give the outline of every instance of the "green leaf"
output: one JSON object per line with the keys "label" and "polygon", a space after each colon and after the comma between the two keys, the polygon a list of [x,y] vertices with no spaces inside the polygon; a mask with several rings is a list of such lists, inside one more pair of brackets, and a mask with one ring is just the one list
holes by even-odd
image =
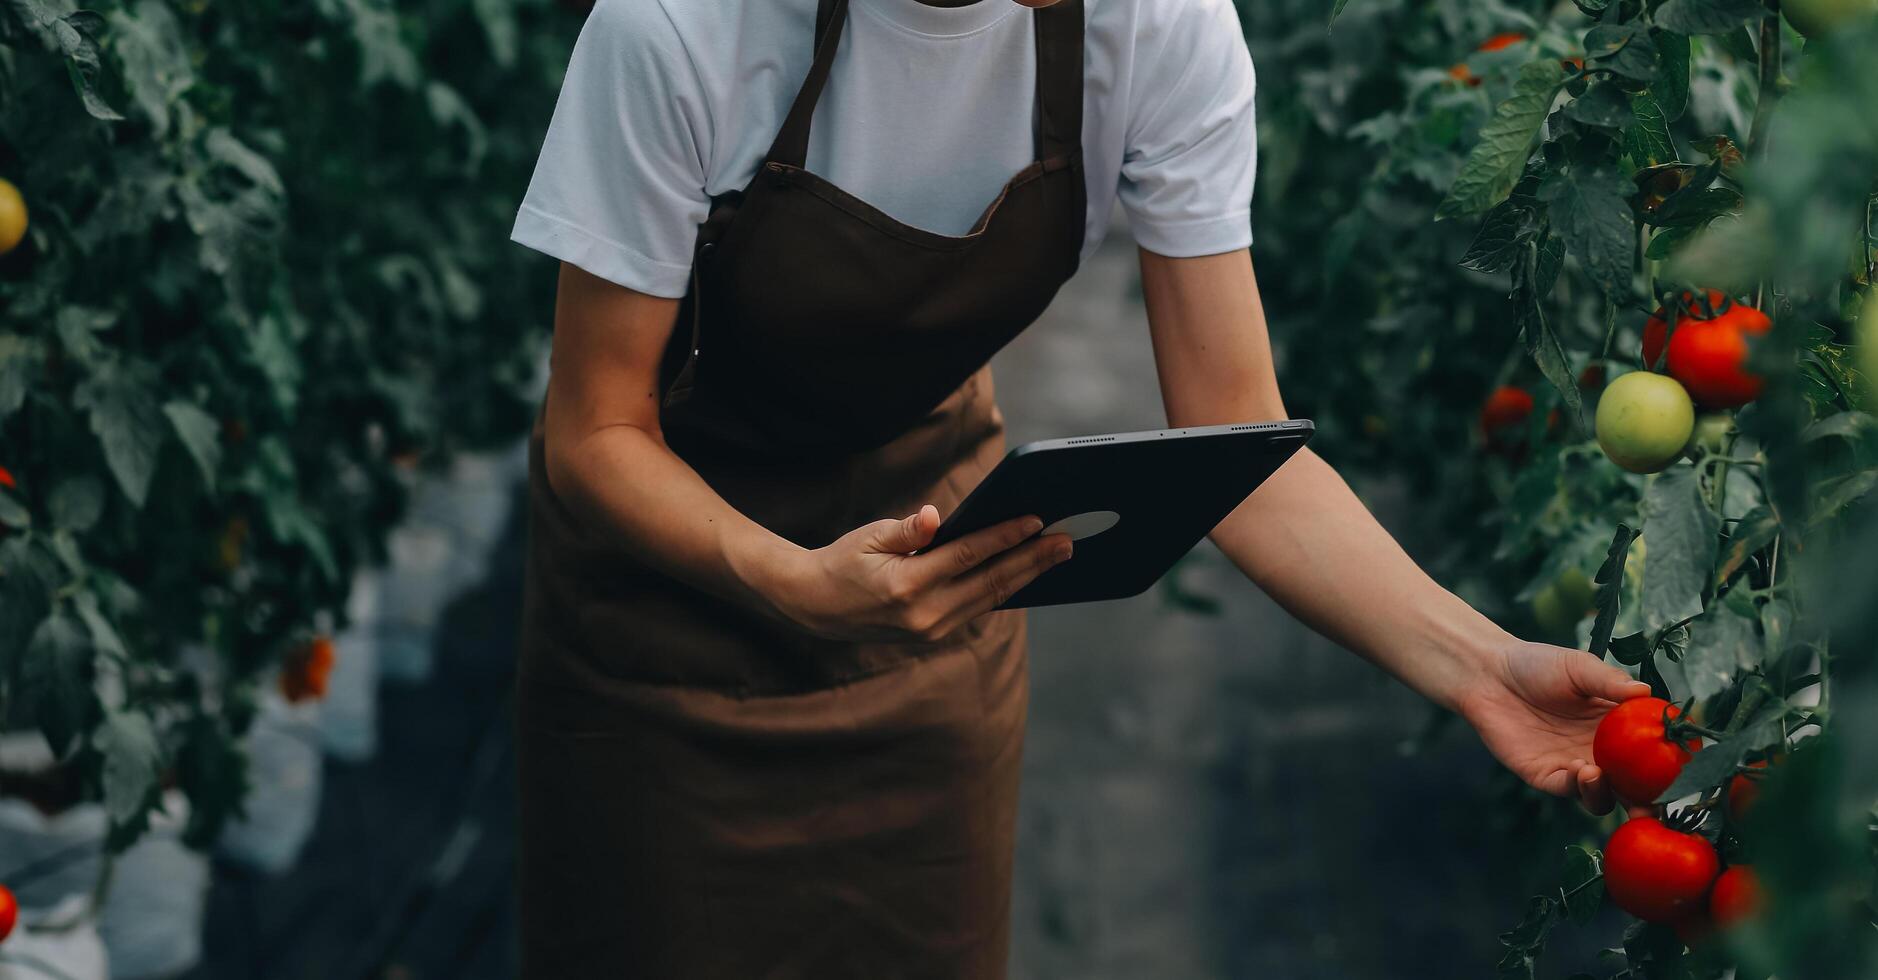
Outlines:
{"label": "green leaf", "polygon": [[284,185],[272,163],[240,141],[225,128],[218,127],[210,131],[206,137],[204,147],[211,159],[230,167],[240,173],[256,186],[275,195],[284,194]]}
{"label": "green leaf", "polygon": [[1712,583],[1718,587],[1733,578],[1745,565],[1748,559],[1771,543],[1780,530],[1779,522],[1768,508],[1761,506],[1750,511],[1736,524],[1724,548]]}
{"label": "green leaf", "polygon": [[1349,0],[1334,0],[1327,25],[1327,29],[1332,26],[1343,11]]}
{"label": "green leaf", "polygon": [[1627,666],[1639,666],[1650,651],[1650,641],[1644,633],[1634,633],[1610,640],[1609,655],[1618,662]]}
{"label": "green leaf", "polygon": [[164,411],[183,444],[200,470],[205,486],[213,489],[221,454],[219,438],[219,425],[215,418],[191,402],[174,400],[164,405]]}
{"label": "green leaf", "polygon": [[1591,278],[1613,299],[1622,302],[1630,294],[1634,228],[1632,211],[1626,199],[1630,191],[1630,183],[1613,170],[1599,169],[1556,176],[1542,185],[1538,196],[1550,203],[1552,220],[1572,253],[1578,256]]}
{"label": "green leaf", "polygon": [[[519,32],[515,12],[518,6],[510,0],[473,0],[472,7],[488,41],[492,59],[498,69],[510,69],[515,65],[518,51]],[[1331,15],[1333,22],[1346,0],[1339,0]]]}
{"label": "green leaf", "polygon": [[1510,199],[1495,206],[1487,215],[1460,263],[1463,268],[1489,274],[1506,271],[1518,256],[1521,235],[1530,217],[1529,209]]}
{"label": "green leaf", "polygon": [[1721,34],[1732,30],[1765,13],[1761,0],[1666,0],[1654,13],[1657,25],[1667,30],[1683,34]]}
{"label": "green leaf", "polygon": [[39,340],[9,333],[0,333],[0,422],[4,421],[23,404],[33,378],[43,361],[43,345]]}
{"label": "green leaf", "polygon": [[1764,644],[1763,651],[1764,661],[1769,667],[1779,662],[1791,637],[1794,623],[1793,607],[1786,599],[1772,599],[1762,606],[1760,614]]}
{"label": "green leaf", "polygon": [[1690,84],[1691,43],[1687,36],[1655,28],[1649,35],[1659,56],[1656,69],[1649,82],[1649,94],[1658,105],[1666,121],[1674,121],[1682,117],[1687,108]]}
{"label": "green leaf", "polygon": [[1651,260],[1664,260],[1670,258],[1678,247],[1701,231],[1706,226],[1694,225],[1664,229],[1652,235],[1644,255]]}
{"label": "green leaf", "polygon": [[1467,159],[1448,194],[1437,209],[1436,218],[1450,218],[1485,211],[1507,198],[1518,180],[1536,135],[1563,80],[1563,70],[1557,61],[1546,59],[1523,65],[1511,95],[1496,107],[1492,119],[1481,129],[1480,140]]}
{"label": "green leaf", "polygon": [[193,69],[176,21],[168,6],[159,0],[141,0],[132,9],[113,11],[109,18],[113,29],[113,46],[123,66],[125,84],[133,102],[150,122],[153,135],[161,137],[170,127],[170,107],[193,83]]}
{"label": "green leaf", "polygon": [[1561,343],[1544,318],[1538,306],[1534,303],[1520,318],[1522,339],[1530,356],[1543,375],[1559,394],[1563,403],[1563,414],[1574,432],[1582,431],[1582,395],[1579,391]]}
{"label": "green leaf", "polygon": [[0,488],[0,527],[12,529],[28,529],[32,524],[31,514],[24,505],[14,498],[10,492]]}
{"label": "green leaf", "polygon": [[38,625],[28,645],[21,674],[22,693],[47,740],[59,756],[63,757],[83,728],[92,697],[90,682],[92,650],[83,624],[67,612],[56,610]]}
{"label": "green leaf", "polygon": [[103,758],[102,783],[105,808],[114,825],[123,826],[138,820],[154,802],[159,789],[158,778],[162,763],[162,752],[155,729],[148,716],[138,711],[109,711],[93,737],[93,745]]}
{"label": "green leaf", "polygon": [[1634,120],[1625,130],[1625,152],[1637,167],[1654,166],[1675,161],[1676,151],[1667,124],[1667,117],[1657,101],[1647,92],[1631,96],[1630,103]]}
{"label": "green leaf", "polygon": [[1620,609],[1628,552],[1637,532],[1626,525],[1619,524],[1614,534],[1605,559],[1594,578],[1597,588],[1595,604],[1597,612],[1590,640],[1590,653],[1601,658],[1611,646],[1611,636]]}
{"label": "green leaf", "polygon": [[1564,867],[1561,883],[1562,899],[1566,916],[1573,922],[1580,925],[1588,924],[1600,910],[1604,893],[1599,852],[1582,845],[1571,845],[1566,848]]}
{"label": "green leaf", "polygon": [[1727,690],[1741,672],[1752,669],[1759,660],[1760,644],[1756,622],[1742,616],[1726,603],[1714,603],[1690,625],[1689,643],[1680,660],[1691,697],[1703,700]]}
{"label": "green leaf", "polygon": [[1783,738],[1782,715],[1780,711],[1762,713],[1759,718],[1750,722],[1728,737],[1706,746],[1694,754],[1674,781],[1654,802],[1661,804],[1719,787],[1731,778],[1749,754],[1779,743]]}
{"label": "green leaf", "polygon": [[96,594],[91,592],[81,592],[74,598],[74,605],[87,630],[94,651],[121,659],[127,658],[128,654],[121,638],[99,607]]}
{"label": "green leaf", "polygon": [[1567,103],[1565,110],[1567,117],[1587,125],[1608,128],[1617,128],[1629,125],[1634,118],[1629,94],[1611,80],[1600,80],[1589,87],[1584,95]]}
{"label": "green leaf", "polygon": [[127,498],[139,508],[143,505],[156,464],[164,429],[162,415],[148,386],[134,370],[109,364],[76,390],[74,404],[89,413],[90,426],[100,440],[107,465]]}
{"label": "green leaf", "polygon": [[1623,23],[1601,23],[1586,33],[1585,46],[1589,67],[1602,68],[1624,77],[1640,81],[1651,78],[1656,72],[1659,59],[1648,29],[1641,21],[1634,20]]}
{"label": "green leaf", "polygon": [[53,527],[77,533],[89,530],[101,515],[103,506],[103,486],[96,478],[81,475],[65,478],[55,485],[48,499],[48,509]]}
{"label": "green leaf", "polygon": [[1727,187],[1713,187],[1698,190],[1686,188],[1670,196],[1646,218],[1653,225],[1667,227],[1682,227],[1706,224],[1721,215],[1740,212],[1743,201],[1739,192]]}
{"label": "green leaf", "polygon": [[1648,546],[1645,556],[1641,600],[1642,626],[1647,632],[1656,633],[1673,624],[1701,613],[1703,595],[1715,564],[1720,519],[1702,498],[1694,466],[1676,466],[1656,476],[1648,488],[1641,506]]}

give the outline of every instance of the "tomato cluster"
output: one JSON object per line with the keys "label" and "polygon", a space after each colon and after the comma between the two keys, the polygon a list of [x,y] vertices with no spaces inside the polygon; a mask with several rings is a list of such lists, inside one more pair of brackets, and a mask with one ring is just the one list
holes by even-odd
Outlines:
{"label": "tomato cluster", "polygon": [[[1642,920],[1675,926],[1686,941],[1697,941],[1714,927],[1728,928],[1754,915],[1763,900],[1752,866],[1740,864],[1723,869],[1719,851],[1685,819],[1642,816],[1626,821],[1607,841],[1604,852],[1605,891],[1616,905]],[[1700,747],[1700,741],[1673,738],[1670,724],[1681,715],[1678,707],[1660,698],[1644,697],[1624,701],[1605,716],[1594,735],[1593,757],[1618,797],[1633,805],[1652,805],[1671,785]],[[1749,776],[1737,775],[1731,780],[1726,797],[1730,813],[1738,819],[1752,803],[1757,789]]]}
{"label": "tomato cluster", "polygon": [[[1673,332],[1671,313],[1660,307],[1644,326],[1641,354],[1645,371],[1625,375],[1612,384],[1600,402],[1595,421],[1597,438],[1606,455],[1621,468],[1640,473],[1660,472],[1688,451],[1697,432],[1696,408],[1719,412],[1744,406],[1759,397],[1765,380],[1748,368],[1750,341],[1769,332],[1772,322],[1759,309],[1735,302],[1719,290],[1709,289],[1701,299],[1686,291],[1677,303]],[[1725,432],[1726,418],[1710,418],[1708,429],[1720,424]],[[1654,373],[1659,364],[1667,373]]]}

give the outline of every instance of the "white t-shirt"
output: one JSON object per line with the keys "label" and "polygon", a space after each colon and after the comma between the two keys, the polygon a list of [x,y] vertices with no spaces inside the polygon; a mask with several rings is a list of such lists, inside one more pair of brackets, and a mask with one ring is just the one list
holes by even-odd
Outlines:
{"label": "white t-shirt", "polygon": [[[512,233],[513,240],[629,288],[667,298],[685,294],[697,226],[706,218],[709,196],[746,185],[763,159],[810,65],[816,0],[600,0],[580,34],[538,162]],[[902,222],[949,236],[966,233],[1008,178],[1033,160],[1035,49],[1031,11],[1010,0],[979,0],[961,7],[937,7],[915,0],[849,0],[849,15],[826,88],[813,117],[806,167]],[[1253,67],[1230,0],[1086,0],[1083,148],[1088,207],[1083,257],[1099,245],[1118,199],[1139,245],[1171,257],[1213,254],[1248,246],[1256,150]]]}

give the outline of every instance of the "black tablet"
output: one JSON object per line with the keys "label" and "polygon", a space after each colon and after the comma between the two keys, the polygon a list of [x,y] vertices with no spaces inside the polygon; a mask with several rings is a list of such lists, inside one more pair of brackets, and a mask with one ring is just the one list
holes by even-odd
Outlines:
{"label": "black tablet", "polygon": [[1032,442],[1013,449],[944,522],[926,550],[999,522],[1033,513],[1045,521],[1044,533],[1068,533],[1075,542],[1074,558],[1044,573],[998,608],[1014,608],[1113,599],[1136,595],[1152,585],[1309,439],[1315,426],[1306,419],[1098,435]]}

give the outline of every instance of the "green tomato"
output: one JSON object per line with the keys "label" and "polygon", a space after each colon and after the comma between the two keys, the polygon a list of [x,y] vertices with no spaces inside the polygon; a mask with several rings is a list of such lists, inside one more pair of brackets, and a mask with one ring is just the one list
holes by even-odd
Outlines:
{"label": "green tomato", "polygon": [[1868,287],[1861,295],[1857,314],[1858,332],[1859,362],[1873,405],[1878,405],[1878,287]]}
{"label": "green tomato", "polygon": [[1878,13],[1878,0],[1783,0],[1782,11],[1794,28],[1809,39],[1819,37],[1851,21]]}
{"label": "green tomato", "polygon": [[1733,417],[1727,413],[1705,413],[1698,417],[1689,442],[1685,449],[1686,454],[1693,456],[1699,452],[1709,455],[1719,455],[1726,449],[1728,433],[1733,429]]}
{"label": "green tomato", "polygon": [[1694,405],[1683,386],[1671,377],[1640,371],[1623,375],[1610,384],[1601,398],[1595,417],[1596,438],[1607,456],[1620,467],[1637,474],[1661,471],[1679,458],[1693,433],[1695,420]]}
{"label": "green tomato", "polygon": [[1551,583],[1542,588],[1531,600],[1534,619],[1546,635],[1560,637],[1571,635],[1579,622],[1593,609],[1595,600],[1594,586],[1589,577],[1579,568],[1568,568]]}

